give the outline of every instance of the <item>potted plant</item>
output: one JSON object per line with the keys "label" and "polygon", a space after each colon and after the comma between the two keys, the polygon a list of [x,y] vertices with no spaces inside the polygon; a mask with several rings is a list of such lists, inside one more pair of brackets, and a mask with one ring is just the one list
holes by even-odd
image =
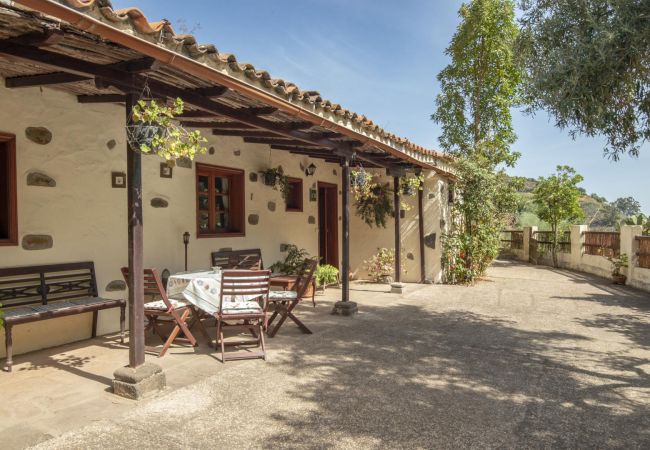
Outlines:
{"label": "potted plant", "polygon": [[363,219],[365,223],[371,227],[374,225],[378,227],[386,227],[386,217],[394,217],[394,212],[391,192],[388,183],[382,184],[378,183],[373,185],[369,191],[363,195],[357,196],[356,201],[356,213]]}
{"label": "potted plant", "polygon": [[627,277],[626,275],[621,273],[621,269],[629,267],[629,259],[627,254],[623,253],[618,258],[612,257],[608,258],[612,265],[612,276],[613,284],[620,285],[625,285]]}
{"label": "potted plant", "polygon": [[197,153],[206,153],[207,149],[201,145],[207,141],[198,130],[188,131],[178,123],[174,122],[174,117],[182,113],[184,109],[184,102],[178,97],[172,105],[159,104],[154,100],[139,100],[133,108],[130,122],[126,127],[128,140],[131,148],[144,154],[156,154],[171,163],[180,158],[188,158],[192,161]]}
{"label": "potted plant", "polygon": [[302,266],[305,260],[309,258],[309,253],[304,249],[299,249],[295,244],[288,244],[286,248],[287,255],[283,261],[277,261],[268,268],[275,274],[290,275],[296,275]]}
{"label": "potted plant", "polygon": [[404,176],[400,178],[400,187],[403,194],[410,196],[415,195],[416,192],[423,189],[424,177],[421,173],[417,175],[409,176]]}
{"label": "potted plant", "polygon": [[318,290],[323,293],[327,286],[338,282],[339,270],[335,267],[328,264],[318,265],[314,274]]}
{"label": "potted plant", "polygon": [[278,166],[277,168],[269,168],[261,172],[264,184],[271,187],[275,190],[279,190],[284,198],[287,199],[289,195],[291,188],[288,178],[284,173],[282,166]]}
{"label": "potted plant", "polygon": [[381,283],[392,283],[395,264],[395,253],[394,249],[380,248],[377,254],[373,255],[370,259],[364,261],[369,276],[374,282]]}
{"label": "potted plant", "polygon": [[361,187],[369,183],[373,177],[362,168],[358,170],[352,170],[351,172],[350,183],[352,187]]}

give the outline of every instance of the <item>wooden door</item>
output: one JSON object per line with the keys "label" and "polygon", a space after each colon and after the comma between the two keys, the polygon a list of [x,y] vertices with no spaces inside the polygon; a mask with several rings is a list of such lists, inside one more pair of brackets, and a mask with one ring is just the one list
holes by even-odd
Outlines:
{"label": "wooden door", "polygon": [[339,268],[338,245],[338,197],[337,193],[338,189],[335,184],[320,182],[318,184],[318,213],[319,235],[319,262],[322,264],[329,264],[335,267]]}

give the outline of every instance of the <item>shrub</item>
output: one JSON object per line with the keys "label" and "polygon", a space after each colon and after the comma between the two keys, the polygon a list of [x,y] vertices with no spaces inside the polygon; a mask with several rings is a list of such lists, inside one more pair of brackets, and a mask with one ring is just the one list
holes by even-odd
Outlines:
{"label": "shrub", "polygon": [[370,278],[376,282],[386,282],[388,278],[392,277],[394,272],[395,260],[395,253],[394,249],[380,248],[377,254],[374,255],[364,262]]}
{"label": "shrub", "polygon": [[296,245],[290,244],[287,247],[287,255],[283,261],[278,261],[271,265],[269,269],[274,273],[279,273],[289,275],[296,275],[301,268],[305,260],[309,258],[309,253],[304,249],[299,249]]}
{"label": "shrub", "polygon": [[334,283],[338,281],[339,270],[335,267],[326,263],[325,265],[318,265],[314,274],[318,287],[324,287]]}

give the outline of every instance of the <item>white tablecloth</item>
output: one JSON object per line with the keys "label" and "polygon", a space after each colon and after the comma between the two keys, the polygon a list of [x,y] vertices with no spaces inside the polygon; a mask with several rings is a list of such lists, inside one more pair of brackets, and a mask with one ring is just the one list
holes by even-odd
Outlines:
{"label": "white tablecloth", "polygon": [[[167,293],[170,298],[187,301],[194,305],[198,308],[210,314],[214,314],[218,312],[221,292],[221,272],[215,271],[200,271],[196,272],[179,273],[170,276],[167,285]],[[227,307],[224,303],[224,308],[240,309],[249,307],[248,302],[259,297],[256,295],[248,296],[237,296],[237,298],[224,298],[224,302],[228,302]]]}

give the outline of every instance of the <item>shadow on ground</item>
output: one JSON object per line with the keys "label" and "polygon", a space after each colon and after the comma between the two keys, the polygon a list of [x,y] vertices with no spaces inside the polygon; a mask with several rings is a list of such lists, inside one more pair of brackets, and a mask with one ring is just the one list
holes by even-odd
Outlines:
{"label": "shadow on ground", "polygon": [[647,371],[630,369],[650,362],[646,359],[618,357],[607,359],[608,368],[602,371],[590,366],[589,359],[602,364],[602,354],[580,351],[576,345],[589,338],[574,334],[525,331],[502,319],[461,311],[438,313],[413,305],[401,304],[393,307],[372,308],[365,306],[356,326],[337,327],[333,318],[329,334],[307,348],[301,342],[291,347],[289,359],[274,363],[290,376],[300,380],[290,395],[310,405],[309,414],[286,412],[272,414],[285,430],[267,441],[266,448],[275,448],[279,442],[290,447],[324,448],[359,444],[389,448],[440,447],[644,447],[650,444],[650,377]]}

